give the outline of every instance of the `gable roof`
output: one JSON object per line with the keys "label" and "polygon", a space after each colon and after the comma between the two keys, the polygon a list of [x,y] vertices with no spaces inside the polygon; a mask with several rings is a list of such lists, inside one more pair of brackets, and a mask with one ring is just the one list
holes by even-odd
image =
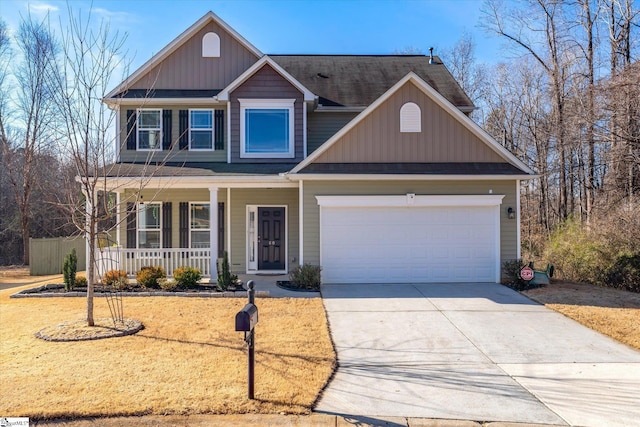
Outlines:
{"label": "gable roof", "polygon": [[475,108],[472,102],[437,56],[431,62],[429,57],[422,55],[268,55],[312,92],[319,96],[319,105],[331,106],[365,107],[369,105],[410,72],[413,72],[437,91],[452,104],[464,112],[470,112]]}
{"label": "gable roof", "polygon": [[229,101],[229,94],[243,83],[263,67],[268,64],[270,66],[279,74],[300,91],[304,97],[304,101],[315,101],[315,95],[295,78],[271,58],[267,55],[265,55],[239,76],[218,94],[216,98],[220,101]]}
{"label": "gable roof", "polygon": [[491,137],[480,127],[416,74],[414,72],[410,72],[394,85],[339,131],[330,138],[309,156],[290,171],[291,174],[299,173],[305,168],[311,164],[357,125],[361,122],[408,82],[411,82],[424,93],[440,107],[453,117],[479,139],[509,163],[521,170],[524,174],[535,175],[534,171]]}
{"label": "gable roof", "polygon": [[166,58],[180,47],[194,35],[210,22],[213,21],[219,25],[237,41],[258,58],[263,56],[262,52],[243,37],[213,12],[209,11],[202,17],[187,29],[145,63],[107,94],[105,98],[112,98],[125,90],[131,85],[141,78],[150,70]]}

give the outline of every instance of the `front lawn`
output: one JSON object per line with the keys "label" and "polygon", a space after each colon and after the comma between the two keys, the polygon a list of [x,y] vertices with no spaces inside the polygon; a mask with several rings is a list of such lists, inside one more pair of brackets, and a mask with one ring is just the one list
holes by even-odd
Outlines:
{"label": "front lawn", "polygon": [[[256,331],[256,372],[255,401],[247,400],[247,356],[242,333],[234,330],[234,316],[246,303],[246,298],[226,298],[222,299],[162,297],[124,299],[124,316],[141,321],[146,328],[132,336],[80,342],[47,342],[34,337],[34,333],[45,327],[83,318],[86,302],[84,298],[34,298],[8,299],[18,288],[0,291],[0,382],[3,386],[0,401],[0,414],[4,416],[26,416],[34,419],[66,417],[108,416],[142,414],[159,414],[308,413],[333,370],[335,359],[321,299],[258,299],[259,321]],[[105,298],[96,298],[95,318],[110,317]]]}

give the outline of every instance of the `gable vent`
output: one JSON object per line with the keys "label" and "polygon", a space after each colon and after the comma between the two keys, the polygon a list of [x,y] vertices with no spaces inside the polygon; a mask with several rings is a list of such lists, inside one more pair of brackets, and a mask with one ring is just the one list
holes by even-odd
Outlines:
{"label": "gable vent", "polygon": [[400,132],[405,133],[410,133],[421,132],[421,112],[420,107],[416,104],[412,102],[407,102],[401,107],[400,112]]}
{"label": "gable vent", "polygon": [[220,57],[220,39],[218,35],[213,32],[209,32],[204,35],[202,41],[202,57]]}

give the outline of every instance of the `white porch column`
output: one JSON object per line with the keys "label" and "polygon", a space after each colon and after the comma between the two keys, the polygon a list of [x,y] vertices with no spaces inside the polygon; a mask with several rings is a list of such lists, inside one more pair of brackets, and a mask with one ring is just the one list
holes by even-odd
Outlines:
{"label": "white porch column", "polygon": [[210,262],[210,282],[215,283],[217,280],[217,263],[218,241],[218,187],[213,187],[209,188],[210,196]]}
{"label": "white porch column", "polygon": [[116,207],[116,240],[118,248],[122,247],[121,246],[121,208],[122,208],[120,204],[121,202],[121,191],[115,191],[116,199],[115,203]]}

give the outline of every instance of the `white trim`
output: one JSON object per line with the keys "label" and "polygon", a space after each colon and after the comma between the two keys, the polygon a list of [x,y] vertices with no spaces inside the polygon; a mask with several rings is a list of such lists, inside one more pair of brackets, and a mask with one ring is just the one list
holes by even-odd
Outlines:
{"label": "white trim", "polygon": [[287,178],[292,181],[302,181],[306,180],[323,181],[395,181],[402,180],[409,181],[413,180],[430,181],[440,181],[445,180],[458,181],[471,180],[475,181],[488,180],[514,180],[518,179],[525,180],[534,179],[539,175],[450,175],[440,174],[436,175],[420,174],[333,174],[305,173],[303,174],[287,174]]}
{"label": "white trim", "polygon": [[182,97],[176,98],[126,98],[104,99],[105,104],[109,106],[138,106],[142,104],[145,106],[154,106],[179,105],[191,106],[195,105],[210,106],[214,108],[217,106],[225,105],[227,103],[218,102],[215,96],[204,98],[200,97],[196,98],[186,98]]}
{"label": "white trim", "polygon": [[[238,99],[240,106],[240,158],[255,158],[259,159],[270,158],[295,158],[295,99]],[[288,150],[285,152],[267,153],[255,153],[246,151],[246,109],[258,109],[262,110],[279,109],[288,111]]]}
{"label": "white trim", "polygon": [[[189,108],[188,111],[188,150],[198,152],[208,152],[215,151],[215,109],[205,108]],[[191,120],[191,111],[206,111],[210,112],[211,116],[211,126],[210,130],[211,136],[211,148],[192,148],[191,143],[192,140],[191,135],[192,129],[193,131]],[[195,131],[206,131],[209,129],[195,129]]]}
{"label": "white trim", "polygon": [[299,187],[299,230],[298,234],[299,244],[299,254],[298,265],[304,265],[304,204],[304,196],[303,183],[301,180]]}
{"label": "white trim", "polygon": [[520,190],[521,192],[520,184],[520,180],[516,180],[516,207],[517,235],[516,258],[519,259],[521,258],[521,209],[520,205],[521,201],[521,197]]}
{"label": "white trim", "polygon": [[211,31],[204,34],[201,41],[201,46],[202,50],[201,54],[203,58],[220,58],[220,38],[217,33]]}
{"label": "white trim", "polygon": [[258,58],[264,56],[261,52],[213,12],[209,11],[155,55],[106,95],[105,98],[111,98],[130,87],[155,66],[167,57],[181,46],[211,21],[216,23]]}
{"label": "white trim", "polygon": [[225,218],[225,232],[226,244],[228,257],[231,261],[231,187],[226,188],[227,196],[227,206],[225,206],[226,213]]}
{"label": "white trim", "polygon": [[227,133],[227,142],[226,146],[227,154],[227,163],[230,164],[231,162],[231,103],[229,102],[226,106],[227,110],[226,112],[227,130],[226,135]]}
{"label": "white trim", "polygon": [[[246,205],[246,270],[246,274],[257,274],[261,273],[282,274],[286,274],[289,270],[288,247],[289,239],[288,205],[276,204],[261,204],[259,205]],[[258,226],[258,209],[273,207],[284,208],[285,226],[285,234],[284,238],[285,242],[285,255],[284,253],[285,266],[285,270],[258,270],[258,244],[257,240],[259,227]],[[250,244],[249,213],[251,212],[255,212],[255,226],[253,242],[256,253],[255,260],[251,265],[250,262]],[[253,265],[253,269],[249,267]]]}
{"label": "white trim", "polygon": [[264,65],[268,64],[279,74],[303,94],[303,100],[306,102],[315,102],[315,95],[267,55],[265,55],[256,62],[220,92],[217,94],[217,99],[221,101],[230,101],[230,93],[232,92],[254,74],[261,69]]}
{"label": "white trim", "polygon": [[414,84],[433,101],[452,116],[460,123],[503,158],[522,170],[526,174],[534,175],[535,173],[528,166],[490,136],[469,118],[413,72],[409,72],[406,76],[399,81],[371,104],[357,116],[324,143],[309,156],[292,169],[290,174],[295,174],[314,161],[319,157],[346,134],[375,110],[408,82],[412,82]]}
{"label": "white trim", "polygon": [[144,178],[146,177],[120,177],[106,178],[105,183],[108,191],[120,190],[130,188],[139,188],[142,184],[146,188],[181,189],[190,189],[195,188],[202,189],[206,189],[214,185],[220,187],[243,188],[298,188],[298,183],[287,180],[285,177],[269,175],[259,175],[255,176],[225,176],[221,177],[201,176],[177,177],[173,176]]}
{"label": "white trim", "polygon": [[[307,104],[305,103],[302,104],[303,109],[303,158],[307,158],[307,108]],[[294,134],[295,136],[295,132],[294,130]],[[295,110],[294,113],[295,115]]]}
{"label": "white trim", "polygon": [[[136,131],[136,151],[145,152],[155,152],[163,150],[163,109],[155,108],[137,108],[136,110],[135,133]],[[156,148],[140,148],[139,134],[140,130],[140,113],[148,111],[158,111],[160,120],[159,121],[159,128],[144,128],[141,130],[154,130],[159,129],[159,140]]]}
{"label": "white trim", "polygon": [[368,196],[360,195],[322,196],[315,196],[317,200],[318,205],[322,207],[431,207],[435,206],[442,207],[475,206],[499,206],[502,202],[504,195],[413,195],[411,198],[406,195],[387,195],[383,196],[375,195]]}
{"label": "white trim", "polygon": [[422,130],[421,122],[422,124],[422,112],[420,106],[413,102],[405,102],[401,107],[399,112],[400,132],[403,133],[420,133]]}
{"label": "white trim", "polygon": [[[218,193],[219,189],[216,187],[209,188],[210,195],[209,206],[210,211],[209,215],[210,227],[209,225],[210,239],[210,269],[209,269],[212,283],[216,283],[218,274],[217,270],[218,248]],[[189,224],[190,233],[191,235],[191,224]]]}
{"label": "white trim", "polygon": [[[211,201],[189,201],[189,212],[188,216],[189,216],[188,239],[188,249],[203,249],[201,248],[192,248],[192,239],[191,235],[192,231],[208,231],[211,233],[211,222],[209,229],[193,229],[191,225],[192,205],[209,205],[209,209],[211,210]],[[211,245],[211,235],[210,236],[210,243]],[[210,245],[210,250],[212,248]],[[208,219],[211,221],[211,218]],[[210,214],[211,216],[211,211]]]}
{"label": "white trim", "polygon": [[118,246],[121,246],[121,216],[122,218],[121,211],[121,191],[115,191],[116,197],[116,207],[117,205],[116,212],[116,241]]}
{"label": "white trim", "polygon": [[[117,136],[114,140],[115,149],[116,157],[116,162],[120,162],[120,159],[122,147],[122,143],[126,143],[127,138],[122,139],[122,132],[120,120],[120,110],[119,106],[116,106],[115,110],[115,127]],[[126,128],[125,131],[126,134]]]}
{"label": "white trim", "polygon": [[[163,249],[163,235],[162,237],[163,229],[163,207],[162,209],[163,202],[159,201],[153,201],[149,202],[136,202],[136,249]],[[140,228],[140,205],[144,205],[146,210],[146,205],[158,205],[159,207],[158,211],[159,217],[159,227],[156,229],[144,228]],[[159,234],[159,248],[152,248],[140,247],[140,231],[157,231]]]}
{"label": "white trim", "polygon": [[496,230],[495,247],[496,260],[495,271],[495,283],[500,283],[501,279],[501,219],[500,206],[496,205],[494,209],[494,218]]}

